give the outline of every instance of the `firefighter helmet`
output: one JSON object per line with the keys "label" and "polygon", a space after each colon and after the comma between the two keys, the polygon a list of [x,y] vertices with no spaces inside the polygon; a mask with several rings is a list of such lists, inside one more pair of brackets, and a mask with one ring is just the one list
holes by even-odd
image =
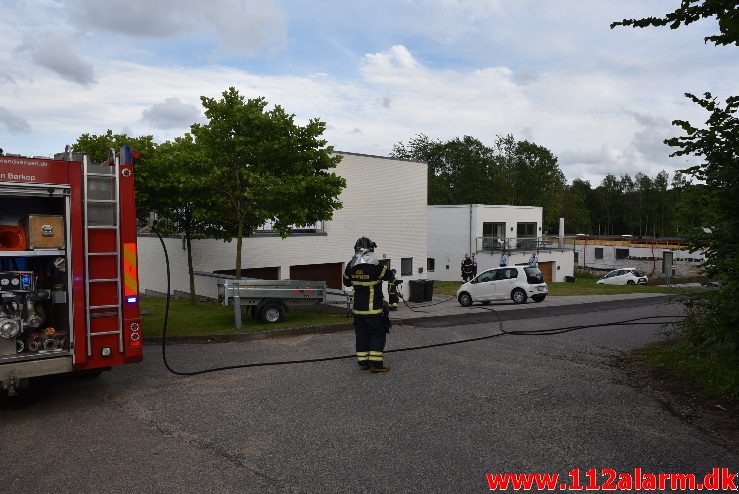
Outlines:
{"label": "firefighter helmet", "polygon": [[378,265],[379,263],[374,253],[374,250],[377,245],[367,237],[362,236],[357,240],[354,247],[355,253],[350,265],[352,266],[360,264],[369,264]]}
{"label": "firefighter helmet", "polygon": [[355,253],[361,250],[369,251],[370,252],[374,252],[375,247],[378,245],[367,237],[363,236],[358,239],[357,240],[354,247]]}

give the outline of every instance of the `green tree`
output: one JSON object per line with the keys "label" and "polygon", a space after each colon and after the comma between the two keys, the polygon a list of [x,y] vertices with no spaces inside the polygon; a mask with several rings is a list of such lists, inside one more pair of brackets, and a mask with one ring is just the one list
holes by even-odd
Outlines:
{"label": "green tree", "polygon": [[503,175],[508,177],[510,204],[517,205],[531,205],[544,207],[542,231],[555,231],[558,227],[558,219],[561,215],[566,181],[563,173],[559,167],[557,158],[547,148],[525,140],[515,142],[513,151],[510,155],[506,152],[506,167],[503,171]]}
{"label": "green tree", "polygon": [[[672,156],[693,156],[702,158],[702,162],[683,171],[703,183],[700,189],[705,198],[704,223],[688,235],[694,249],[704,249],[706,257],[705,269],[710,274],[718,276],[723,284],[719,290],[699,298],[689,322],[688,339],[695,345],[689,357],[707,357],[713,367],[720,362],[729,362],[734,371],[739,365],[739,302],[735,293],[739,285],[739,219],[736,214],[739,198],[739,119],[736,115],[739,104],[739,96],[729,96],[724,107],[708,91],[701,98],[689,93],[685,95],[710,114],[703,128],[697,127],[684,120],[675,120],[672,124],[681,128],[686,135],[666,140],[667,144],[678,149]],[[625,20],[611,25],[629,25],[637,27],[670,25],[673,29],[703,18],[716,18],[721,34],[704,38],[718,45],[739,45],[739,4],[734,0],[683,0],[680,8],[660,19]],[[729,380],[724,393],[739,396],[739,375],[735,373],[733,381]]]}
{"label": "green tree", "polygon": [[493,158],[492,151],[477,139],[467,136],[446,141],[434,140],[423,134],[417,134],[406,143],[400,142],[394,145],[391,156],[395,158],[422,161],[428,163],[428,204],[498,203],[499,199],[497,192],[501,189],[493,186],[500,174],[498,166]]}
{"label": "green tree", "polygon": [[650,214],[653,221],[654,215],[652,205],[653,183],[651,177],[639,171],[634,178],[636,189],[638,216],[638,222],[639,228],[638,232],[639,236],[648,235],[650,223]]}
{"label": "green tree", "polygon": [[624,174],[620,179],[622,193],[621,204],[622,219],[623,229],[619,231],[624,234],[634,234],[634,213],[633,198],[636,190],[636,186],[632,178],[628,174]]}
{"label": "green tree", "polygon": [[666,236],[666,227],[669,228],[670,224],[670,212],[668,209],[668,194],[669,174],[663,170],[658,173],[653,181],[655,192],[655,198],[654,202],[656,207],[655,222],[657,226],[657,236]]}
{"label": "green tree", "polygon": [[592,233],[592,224],[589,210],[587,204],[588,197],[592,191],[589,182],[577,179],[575,179],[571,185],[566,186],[564,195],[565,199],[562,206],[562,215],[565,219],[565,229],[567,233],[575,234],[580,233]]}
{"label": "green tree", "polygon": [[485,146],[479,139],[468,136],[447,141],[433,140],[420,133],[406,143],[400,142],[395,145],[391,154],[394,158],[419,160],[428,163],[428,204],[469,204],[474,203],[540,206],[544,208],[543,229],[556,229],[563,205],[566,181],[554,155],[548,149],[528,141],[516,141],[512,135],[498,136],[492,147]]}
{"label": "green tree", "polygon": [[322,138],[326,125],[318,119],[311,119],[304,127],[294,123],[294,115],[286,113],[279,104],[267,112],[267,101],[263,98],[245,99],[235,88],[231,87],[222,93],[222,99],[200,97],[209,123],[192,125],[192,132],[210,169],[207,185],[211,188],[213,213],[210,221],[219,227],[217,237],[229,241],[236,237],[236,252],[235,269],[237,278],[241,275],[243,238],[251,234],[267,221],[273,221],[273,229],[285,237],[291,232],[293,225],[303,225],[331,219],[334,210],[342,206],[338,198],[346,184],[345,180],[331,171],[342,160]]}
{"label": "green tree", "polygon": [[146,218],[152,209],[151,202],[158,194],[150,188],[151,182],[148,178],[149,169],[148,165],[155,153],[157,146],[151,135],[135,137],[124,134],[114,134],[110,129],[105,134],[99,135],[85,133],[80,136],[72,147],[74,152],[87,154],[93,163],[102,163],[108,159],[112,150],[117,152],[123,145],[128,145],[141,153],[141,157],[137,160],[134,174],[136,195],[137,217],[141,219]]}
{"label": "green tree", "polygon": [[147,187],[151,194],[148,206],[157,213],[158,219],[157,227],[159,232],[173,234],[181,233],[184,237],[186,246],[190,294],[191,303],[196,303],[195,282],[192,258],[192,239],[216,234],[217,230],[208,219],[211,208],[211,193],[203,184],[207,182],[210,170],[206,167],[199,148],[190,134],[185,135],[159,145],[147,168]]}
{"label": "green tree", "polygon": [[683,25],[687,25],[705,18],[716,18],[718,21],[720,34],[707,36],[704,42],[712,42],[717,45],[727,45],[734,44],[739,46],[739,4],[734,0],[682,0],[680,7],[660,18],[652,17],[641,19],[625,19],[611,24],[611,29],[617,26],[630,26],[636,28],[640,28],[652,26],[668,26],[672,29],[677,29]]}
{"label": "green tree", "polygon": [[619,179],[614,175],[609,173],[603,179],[600,186],[595,191],[598,197],[603,213],[603,233],[607,235],[611,235],[615,234],[615,222],[620,214],[620,199],[622,194],[621,183]]}

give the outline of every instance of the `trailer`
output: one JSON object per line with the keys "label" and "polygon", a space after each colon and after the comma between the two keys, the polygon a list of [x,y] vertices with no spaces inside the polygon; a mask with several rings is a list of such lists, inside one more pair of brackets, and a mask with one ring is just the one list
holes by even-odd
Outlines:
{"label": "trailer", "polygon": [[31,378],[55,374],[79,372],[93,373],[142,360],[142,329],[139,306],[133,160],[138,154],[126,146],[117,151],[112,151],[104,164],[93,165],[87,156],[71,153],[70,149],[52,159],[0,155],[0,321],[0,388],[12,395]]}
{"label": "trailer", "polygon": [[237,329],[241,327],[241,306],[250,306],[252,316],[254,320],[269,324],[281,322],[290,305],[315,305],[323,303],[326,297],[326,281],[292,280],[271,280],[251,279],[235,280],[226,279],[218,284],[218,299],[220,303],[227,306],[231,302],[234,307],[235,325]]}

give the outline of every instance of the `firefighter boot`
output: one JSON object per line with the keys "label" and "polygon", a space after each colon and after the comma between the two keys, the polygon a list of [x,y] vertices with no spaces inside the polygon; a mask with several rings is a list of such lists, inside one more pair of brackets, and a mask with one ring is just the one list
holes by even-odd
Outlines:
{"label": "firefighter boot", "polygon": [[383,373],[388,372],[392,369],[389,365],[383,364],[382,366],[378,367],[372,367],[371,370],[372,373]]}

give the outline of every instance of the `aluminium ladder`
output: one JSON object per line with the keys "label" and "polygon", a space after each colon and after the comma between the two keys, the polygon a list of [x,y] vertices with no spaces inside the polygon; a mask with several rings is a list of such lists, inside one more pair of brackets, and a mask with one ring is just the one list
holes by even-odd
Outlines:
{"label": "aluminium ladder", "polygon": [[[123,352],[123,341],[121,299],[121,282],[120,213],[119,190],[120,157],[111,149],[111,158],[103,165],[92,165],[86,155],[83,162],[83,190],[85,283],[87,355],[91,356],[92,348],[91,341],[92,337],[107,335],[118,335],[119,351]],[[96,327],[93,332],[93,323]],[[114,269],[109,268],[114,265]]]}

